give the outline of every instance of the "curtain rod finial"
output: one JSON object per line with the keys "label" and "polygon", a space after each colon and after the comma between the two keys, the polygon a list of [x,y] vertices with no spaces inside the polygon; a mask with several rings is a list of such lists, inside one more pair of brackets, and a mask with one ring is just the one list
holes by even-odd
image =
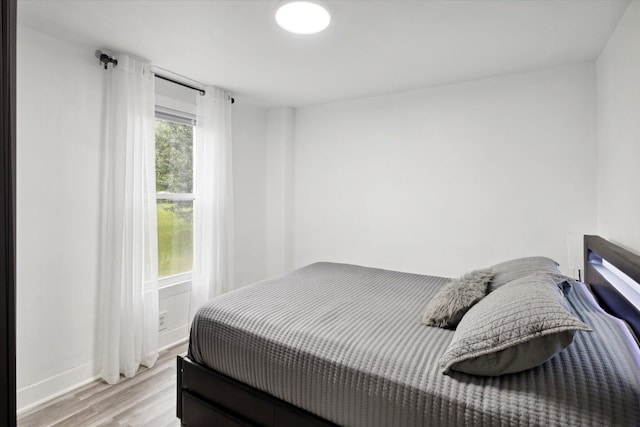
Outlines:
{"label": "curtain rod finial", "polygon": [[118,64],[118,63],[117,59],[113,58],[99,50],[96,50],[95,53],[96,58],[98,58],[101,63],[104,64],[104,67],[105,71],[108,67],[108,63],[112,63],[115,68]]}

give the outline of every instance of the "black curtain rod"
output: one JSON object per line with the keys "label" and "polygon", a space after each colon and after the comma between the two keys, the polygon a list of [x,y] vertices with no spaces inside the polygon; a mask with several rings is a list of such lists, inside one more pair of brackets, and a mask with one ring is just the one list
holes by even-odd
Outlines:
{"label": "black curtain rod", "polygon": [[[111,57],[99,50],[95,50],[95,55],[100,61],[104,66],[105,71],[109,63],[113,64],[114,67],[117,66],[118,62],[116,58]],[[176,84],[199,92],[203,97],[206,93],[205,90],[189,85],[155,73],[155,77]],[[234,98],[230,96],[231,105],[235,102]]]}
{"label": "black curtain rod", "polygon": [[[197,91],[202,95],[204,96],[206,94],[205,90],[186,84],[158,74],[156,72],[155,77],[187,88]],[[232,105],[235,101],[233,97],[229,97]]]}
{"label": "black curtain rod", "polygon": [[204,96],[206,94],[205,90],[180,82],[164,76],[160,75],[156,73],[155,77],[184,87],[197,91],[202,95]]}

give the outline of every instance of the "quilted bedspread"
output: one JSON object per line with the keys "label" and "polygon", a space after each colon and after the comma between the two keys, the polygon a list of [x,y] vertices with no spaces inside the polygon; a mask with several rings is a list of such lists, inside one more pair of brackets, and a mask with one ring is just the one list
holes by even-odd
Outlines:
{"label": "quilted bedspread", "polygon": [[625,325],[601,311],[583,284],[575,285],[567,298],[574,313],[593,329],[593,333],[577,333],[573,344],[542,365],[529,371],[497,377],[479,377],[458,373],[444,376],[437,363],[452,338],[453,331],[430,327],[419,323],[425,305],[448,279],[344,264],[316,263],[280,277],[253,284],[216,298],[200,309],[192,324],[189,357],[193,360],[335,423],[346,426],[502,426],[525,425],[563,426],[640,426],[640,353]]}

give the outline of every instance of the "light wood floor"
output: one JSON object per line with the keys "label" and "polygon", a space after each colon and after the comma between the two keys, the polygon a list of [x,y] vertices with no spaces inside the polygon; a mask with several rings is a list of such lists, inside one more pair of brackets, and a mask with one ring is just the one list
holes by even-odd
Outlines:
{"label": "light wood floor", "polygon": [[151,369],[141,368],[135,377],[130,379],[123,379],[117,384],[111,386],[100,380],[87,385],[32,410],[18,419],[18,427],[68,426],[130,426],[134,427],[145,426],[154,427],[181,426],[175,414],[176,392],[176,356],[187,351],[187,344],[184,343],[162,351],[155,366]]}

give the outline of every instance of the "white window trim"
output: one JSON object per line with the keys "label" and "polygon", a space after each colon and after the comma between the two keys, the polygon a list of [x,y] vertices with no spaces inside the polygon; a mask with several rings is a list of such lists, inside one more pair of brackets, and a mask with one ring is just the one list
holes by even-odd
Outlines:
{"label": "white window trim", "polygon": [[159,279],[159,293],[160,298],[164,298],[172,296],[181,293],[187,292],[191,290],[192,278],[192,272],[189,272],[165,277]]}
{"label": "white window trim", "polygon": [[191,280],[186,282],[182,282],[169,285],[162,287],[158,289],[158,294],[160,300],[168,298],[181,294],[186,293],[191,291],[192,284]]}
{"label": "white window trim", "polygon": [[156,200],[181,201],[195,201],[195,193],[180,193],[160,192],[156,192]]}
{"label": "white window trim", "polygon": [[195,126],[196,124],[196,116],[193,114],[157,105],[156,104],[155,109],[155,117],[161,119],[175,122],[188,125]]}

